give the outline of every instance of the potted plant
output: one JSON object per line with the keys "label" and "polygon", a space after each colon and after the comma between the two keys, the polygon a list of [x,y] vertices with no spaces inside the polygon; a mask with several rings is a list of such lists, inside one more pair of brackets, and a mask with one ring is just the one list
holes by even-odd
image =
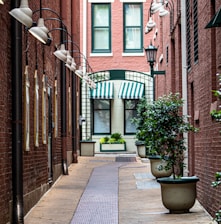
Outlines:
{"label": "potted plant", "polygon": [[107,151],[105,152],[122,151],[126,151],[126,143],[125,139],[123,139],[121,134],[116,132],[117,133],[113,133],[110,137],[106,136],[101,138],[100,141],[100,151],[102,152]]}
{"label": "potted plant", "polygon": [[88,140],[81,140],[80,143],[80,156],[94,156],[95,152],[95,143],[97,142],[90,139],[86,139]]}
{"label": "potted plant", "polygon": [[142,130],[143,125],[145,118],[143,114],[146,110],[147,103],[145,98],[142,98],[137,105],[136,111],[137,115],[136,117],[131,120],[131,122],[135,124],[136,126],[137,131],[136,135],[137,141],[136,139],[135,144],[137,148],[137,152],[138,156],[142,158],[146,158],[148,153],[147,154],[147,149],[145,145],[144,136],[140,135],[140,130]]}
{"label": "potted plant", "polygon": [[[150,166],[152,175],[157,178],[170,176],[172,173],[172,169],[164,169],[165,166],[167,166],[167,161],[166,157],[163,159],[160,154],[161,150],[160,133],[157,121],[159,120],[159,116],[154,112],[159,109],[159,105],[157,102],[151,103],[153,102],[149,102],[144,98],[142,99],[141,99],[137,106],[137,115],[136,117],[132,119],[132,121],[136,126],[137,130],[136,134],[136,138],[141,142],[145,143],[145,157],[147,157],[150,161]],[[141,154],[138,150],[138,155]]]}
{"label": "potted plant", "polygon": [[[183,213],[188,212],[190,208],[194,205],[196,196],[196,184],[199,178],[194,176],[192,177],[182,177],[183,170],[184,164],[184,152],[186,148],[185,140],[183,134],[191,131],[195,132],[198,130],[192,126],[188,121],[188,116],[182,115],[181,111],[184,101],[180,97],[178,93],[174,94],[170,93],[170,94],[161,97],[153,103],[152,111],[147,113],[151,113],[151,117],[147,119],[147,126],[151,132],[151,128],[155,133],[153,140],[148,136],[148,143],[152,146],[155,151],[161,155],[161,158],[166,158],[168,164],[162,169],[172,169],[172,177],[163,177],[157,179],[161,186],[161,193],[163,205],[172,213]],[[154,124],[151,127],[152,122]]]}

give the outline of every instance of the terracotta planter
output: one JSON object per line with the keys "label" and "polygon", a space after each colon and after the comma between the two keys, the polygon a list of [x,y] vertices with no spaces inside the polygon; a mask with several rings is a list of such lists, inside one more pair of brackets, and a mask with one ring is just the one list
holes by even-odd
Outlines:
{"label": "terracotta planter", "polygon": [[148,156],[149,161],[150,159],[151,172],[154,177],[158,178],[163,177],[167,177],[171,176],[172,172],[172,168],[168,170],[166,170],[163,168],[167,165],[167,161],[163,160],[162,160],[160,156]]}
{"label": "terracotta planter", "polygon": [[178,214],[181,213],[185,213],[189,212],[189,209],[192,208],[195,202],[196,196],[196,184],[199,179],[198,177],[184,177],[179,179],[167,178],[161,178],[157,179],[157,182],[159,182],[161,186],[161,192],[162,202],[165,207],[172,213]]}

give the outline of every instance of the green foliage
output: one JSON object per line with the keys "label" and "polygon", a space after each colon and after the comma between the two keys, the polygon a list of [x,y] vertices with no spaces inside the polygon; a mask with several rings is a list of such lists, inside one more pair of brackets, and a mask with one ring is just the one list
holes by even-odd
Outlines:
{"label": "green foliage", "polygon": [[107,137],[103,137],[100,139],[100,143],[103,144],[108,142],[109,141],[109,137],[105,136]]}
{"label": "green foliage", "polygon": [[[211,186],[214,187],[218,187],[221,183],[221,172],[216,172],[215,175],[215,181],[212,182]],[[217,223],[221,223],[221,210],[217,210],[219,211],[216,211],[214,219]]]}
{"label": "green foliage", "polygon": [[157,154],[163,157],[168,156],[168,165],[165,169],[173,168],[174,177],[175,179],[175,167],[179,167],[181,171],[183,167],[183,153],[186,149],[183,134],[190,131],[197,131],[188,121],[188,116],[183,116],[181,110],[184,102],[180,97],[178,93],[174,94],[170,93],[169,95],[162,96],[157,100],[153,102],[141,101],[141,104],[138,104],[138,118],[133,119],[133,121],[137,127],[137,131],[136,135],[139,140],[144,140],[146,147],[150,147],[151,154]]}
{"label": "green foliage", "polygon": [[100,139],[100,143],[103,144],[112,144],[117,143],[121,144],[125,143],[125,140],[123,139],[121,134],[119,133],[114,133],[109,137],[107,137],[107,136]]}
{"label": "green foliage", "polygon": [[[221,109],[217,109],[219,110],[213,110],[210,114],[215,121],[220,122],[221,122]],[[221,172],[216,172],[215,175],[215,181],[212,182],[211,186],[214,187],[218,187],[221,183]],[[218,210],[215,214],[214,220],[218,223],[221,223],[221,210]],[[212,91],[217,98],[218,96],[218,99],[221,99],[221,88],[218,90],[214,90]],[[221,74],[218,74],[218,76],[219,86],[221,83]],[[220,132],[221,134],[221,131]]]}
{"label": "green foliage", "polygon": [[111,136],[111,138],[116,140],[117,141],[122,138],[122,137],[121,133],[113,133]]}

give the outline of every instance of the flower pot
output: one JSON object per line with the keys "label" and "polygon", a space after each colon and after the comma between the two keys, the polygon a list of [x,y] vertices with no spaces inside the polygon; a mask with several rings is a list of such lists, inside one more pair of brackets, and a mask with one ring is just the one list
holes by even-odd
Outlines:
{"label": "flower pot", "polygon": [[167,161],[166,160],[162,160],[161,157],[156,155],[157,156],[148,156],[148,158],[150,161],[150,166],[152,175],[157,178],[163,177],[167,177],[171,176],[172,172],[172,168],[168,170],[166,170],[163,168],[167,165]]}
{"label": "flower pot", "polygon": [[192,208],[195,202],[196,196],[196,184],[198,180],[199,182],[199,178],[194,176],[195,177],[184,177],[177,179],[169,178],[171,177],[165,178],[161,178],[157,179],[157,182],[159,182],[161,186],[161,192],[162,202],[165,207],[172,213],[176,214],[189,212],[189,209]]}
{"label": "flower pot", "polygon": [[141,141],[135,143],[135,144],[137,147],[137,152],[138,156],[142,158],[146,158],[147,154],[146,156],[146,148],[144,142],[139,142]]}
{"label": "flower pot", "polygon": [[95,146],[96,141],[88,141],[84,140],[86,141],[80,141],[80,155],[83,156],[94,156]]}
{"label": "flower pot", "polygon": [[102,143],[104,144],[100,144],[100,151],[103,152],[113,152],[117,151],[115,152],[122,151],[126,151],[126,143]]}

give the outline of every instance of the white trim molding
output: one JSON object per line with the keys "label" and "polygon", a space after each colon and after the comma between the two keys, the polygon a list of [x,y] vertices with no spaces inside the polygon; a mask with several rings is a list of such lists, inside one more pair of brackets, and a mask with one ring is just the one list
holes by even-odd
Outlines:
{"label": "white trim molding", "polygon": [[88,0],[89,3],[105,3],[114,2],[114,0]]}
{"label": "white trim molding", "polygon": [[146,0],[120,0],[120,2],[130,2],[134,3],[141,2],[146,2]]}

